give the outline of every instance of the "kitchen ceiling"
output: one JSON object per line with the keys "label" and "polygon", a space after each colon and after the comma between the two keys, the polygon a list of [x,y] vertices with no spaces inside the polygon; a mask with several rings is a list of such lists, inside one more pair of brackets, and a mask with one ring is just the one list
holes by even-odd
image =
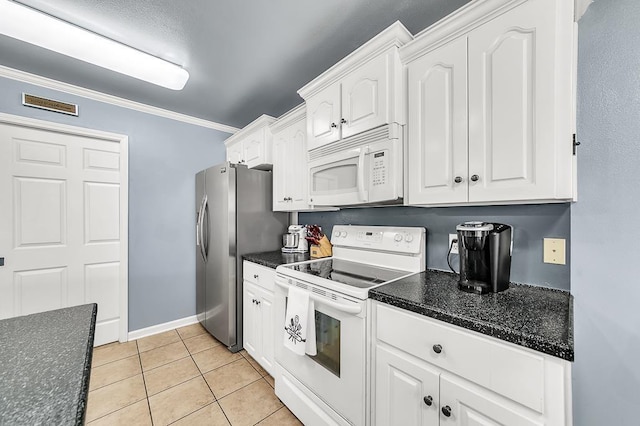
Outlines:
{"label": "kitchen ceiling", "polygon": [[0,35],[0,65],[146,104],[231,126],[242,127],[264,113],[277,116],[302,102],[297,90],[398,19],[414,34],[467,3],[469,0],[266,0],[243,1],[193,0],[21,0],[20,3],[182,66],[191,74],[183,91],[169,90]]}

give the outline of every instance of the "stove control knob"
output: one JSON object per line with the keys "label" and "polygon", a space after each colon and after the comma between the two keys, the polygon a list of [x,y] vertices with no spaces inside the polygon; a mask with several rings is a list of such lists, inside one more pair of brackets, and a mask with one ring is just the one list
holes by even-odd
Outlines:
{"label": "stove control knob", "polygon": [[346,231],[342,231],[341,233],[341,237],[345,238],[348,235]]}
{"label": "stove control knob", "polygon": [[341,231],[335,231],[333,234],[333,235],[335,238],[339,237],[341,233],[339,232]]}
{"label": "stove control knob", "polygon": [[398,242],[402,241],[403,237],[401,234],[395,234],[394,239],[394,241]]}
{"label": "stove control knob", "polygon": [[408,233],[405,237],[405,241],[410,243],[411,242],[413,241],[413,235],[409,234]]}

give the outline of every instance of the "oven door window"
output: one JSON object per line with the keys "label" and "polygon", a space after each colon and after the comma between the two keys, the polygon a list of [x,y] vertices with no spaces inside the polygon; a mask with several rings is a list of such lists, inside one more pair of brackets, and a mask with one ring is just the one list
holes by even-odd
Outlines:
{"label": "oven door window", "polygon": [[[340,378],[340,371],[341,331],[341,325],[340,320],[334,318],[322,312],[315,310],[316,344],[317,350],[317,354],[313,356],[307,354],[306,356],[312,359]],[[285,313],[288,300],[288,296],[285,300]]]}
{"label": "oven door window", "polygon": [[315,315],[316,336],[317,356],[309,356],[315,361],[340,378],[340,358],[341,344],[340,321],[330,316],[316,310]]}

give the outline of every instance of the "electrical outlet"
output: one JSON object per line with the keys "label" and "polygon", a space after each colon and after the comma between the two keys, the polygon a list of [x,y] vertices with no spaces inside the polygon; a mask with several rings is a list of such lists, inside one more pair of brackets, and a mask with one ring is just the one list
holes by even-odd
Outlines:
{"label": "electrical outlet", "polygon": [[[459,253],[458,248],[458,244],[457,240],[458,236],[457,234],[449,234],[449,247],[451,247],[451,254],[457,254]],[[457,241],[453,243],[453,247],[452,245],[452,241],[454,240]]]}
{"label": "electrical outlet", "polygon": [[566,243],[565,239],[544,238],[543,243],[543,259],[544,263],[548,263],[562,265],[566,265],[566,256],[565,249]]}

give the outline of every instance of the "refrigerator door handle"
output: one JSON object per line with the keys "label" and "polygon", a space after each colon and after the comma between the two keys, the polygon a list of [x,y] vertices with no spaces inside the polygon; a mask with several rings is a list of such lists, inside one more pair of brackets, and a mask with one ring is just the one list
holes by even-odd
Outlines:
{"label": "refrigerator door handle", "polygon": [[205,245],[203,229],[204,227],[204,216],[207,199],[206,194],[203,198],[199,214],[199,218],[197,226],[198,233],[200,253],[204,261],[206,262],[207,258],[204,245]]}
{"label": "refrigerator door handle", "polygon": [[[200,207],[199,207],[197,212],[196,229],[196,244],[199,248],[201,244],[200,232],[201,222],[202,210],[203,202],[201,202]],[[204,200],[205,199],[201,200],[204,201]]]}
{"label": "refrigerator door handle", "polygon": [[209,215],[208,202],[208,198],[205,194],[204,200],[203,207],[201,234],[201,248],[205,262],[208,260],[209,246]]}

